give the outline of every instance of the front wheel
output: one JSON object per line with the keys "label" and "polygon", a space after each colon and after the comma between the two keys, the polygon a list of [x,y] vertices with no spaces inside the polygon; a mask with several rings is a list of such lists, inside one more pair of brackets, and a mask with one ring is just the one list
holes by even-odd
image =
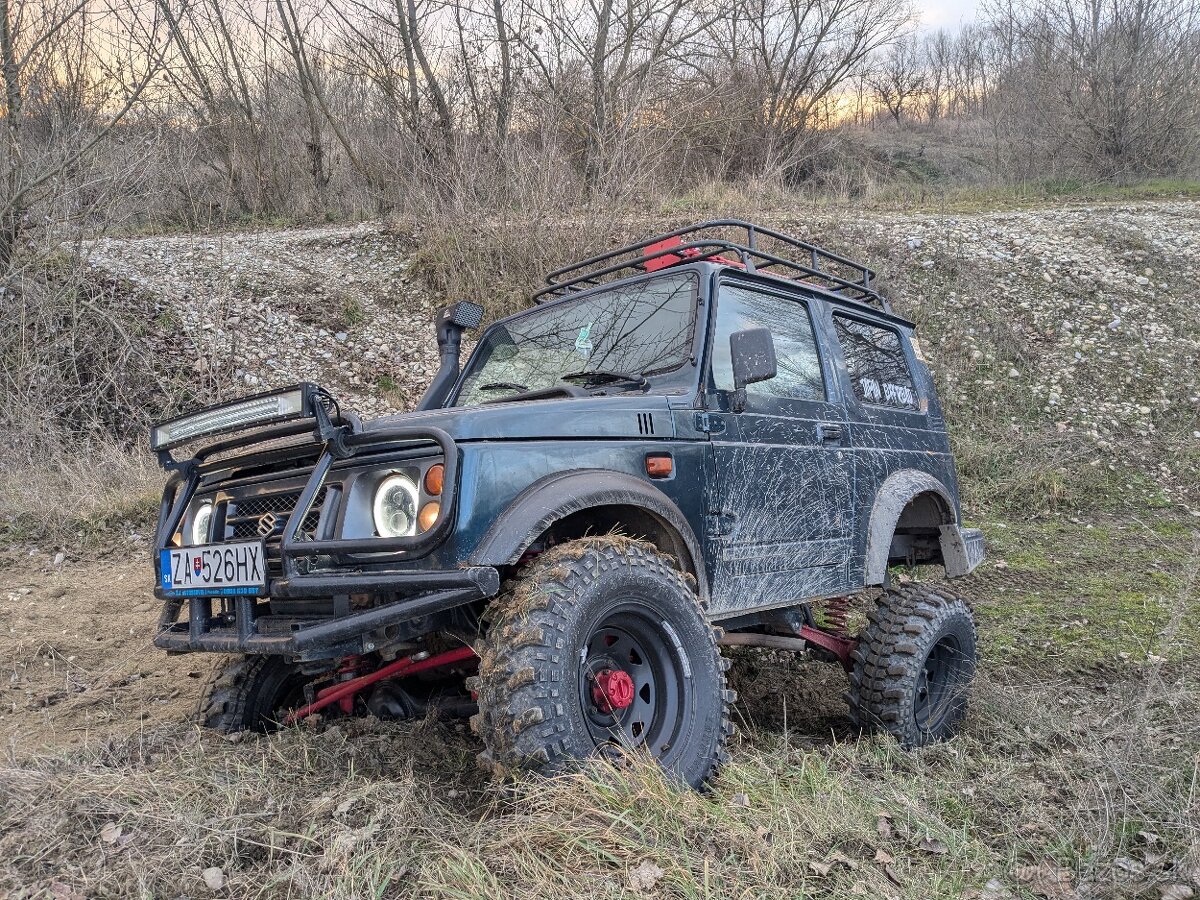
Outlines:
{"label": "front wheel", "polygon": [[727,666],[693,589],[669,560],[649,544],[616,537],[577,540],[541,555],[520,573],[507,594],[493,604],[493,620],[479,649],[480,674],[468,684],[478,694],[479,714],[472,718],[472,726],[488,748],[481,759],[500,775],[526,767],[553,774],[588,756],[631,750],[650,754],[670,773],[695,788],[704,784],[724,758],[726,739],[733,733],[727,710],[735,695],[724,687]]}
{"label": "front wheel", "polygon": [[314,677],[302,673],[296,665],[281,656],[245,656],[228,658],[216,668],[201,697],[195,715],[198,724],[225,733],[245,731],[269,731],[279,726],[289,712],[306,704],[305,687]]}
{"label": "front wheel", "polygon": [[976,627],[969,606],[958,596],[918,584],[910,584],[886,591],[878,598],[854,653],[848,698],[852,717],[861,728],[885,730],[893,735],[908,749],[950,738],[965,715],[970,686],[975,672],[977,653]]}

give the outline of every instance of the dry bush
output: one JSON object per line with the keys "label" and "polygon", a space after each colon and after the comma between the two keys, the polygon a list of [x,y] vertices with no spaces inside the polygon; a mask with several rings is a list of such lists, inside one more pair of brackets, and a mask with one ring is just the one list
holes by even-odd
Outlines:
{"label": "dry bush", "polygon": [[0,536],[9,540],[53,539],[75,542],[124,521],[143,528],[151,516],[154,476],[150,460],[133,449],[144,446],[151,409],[173,408],[194,401],[205,386],[180,371],[181,359],[191,358],[168,343],[172,329],[166,312],[150,297],[121,280],[92,271],[75,255],[61,253],[21,260],[25,265],[10,272],[0,291],[0,517]]}
{"label": "dry bush", "polygon": [[119,448],[102,436],[69,441],[56,448],[43,441],[33,452],[9,449],[0,456],[0,544],[52,540],[64,546],[96,545],[107,549],[133,531],[144,531],[152,525],[163,480],[162,473],[146,453]]}
{"label": "dry bush", "polygon": [[560,220],[554,221],[439,221],[423,228],[421,246],[414,259],[413,271],[439,293],[451,299],[469,299],[484,304],[490,318],[498,318],[527,307],[530,295],[542,286],[541,278],[551,270],[625,241],[624,224]]}
{"label": "dry bush", "polygon": [[94,435],[106,435],[125,446],[139,441],[147,423],[144,410],[175,407],[187,396],[188,387],[179,377],[172,358],[170,311],[162,309],[156,300],[120,279],[89,269],[81,257],[63,252],[26,260],[4,278],[0,298],[0,419],[4,423],[7,449],[37,450],[42,442],[67,444]]}

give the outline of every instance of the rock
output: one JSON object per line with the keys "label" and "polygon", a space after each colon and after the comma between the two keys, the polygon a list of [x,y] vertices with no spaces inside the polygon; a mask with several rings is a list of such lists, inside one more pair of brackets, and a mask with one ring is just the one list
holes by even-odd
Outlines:
{"label": "rock", "polygon": [[631,891],[641,894],[648,893],[654,890],[658,883],[665,875],[664,870],[649,860],[643,860],[639,865],[630,870],[628,874],[628,885]]}
{"label": "rock", "polygon": [[215,892],[220,891],[225,885],[226,880],[223,871],[220,867],[208,867],[202,873],[202,878],[206,886],[210,891]]}
{"label": "rock", "polygon": [[53,560],[53,564],[56,566],[60,566],[64,562],[66,558],[64,552],[57,552]]}

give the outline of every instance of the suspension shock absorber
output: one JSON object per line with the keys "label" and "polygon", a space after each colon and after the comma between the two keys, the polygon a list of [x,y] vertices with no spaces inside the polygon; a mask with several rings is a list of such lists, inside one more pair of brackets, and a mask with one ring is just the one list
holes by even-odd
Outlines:
{"label": "suspension shock absorber", "polygon": [[[345,658],[335,674],[335,681],[341,683],[352,681],[360,675],[363,667],[363,658],[359,655],[352,655]],[[340,708],[344,714],[349,715],[353,714],[354,700],[354,694],[349,694],[338,701]]]}

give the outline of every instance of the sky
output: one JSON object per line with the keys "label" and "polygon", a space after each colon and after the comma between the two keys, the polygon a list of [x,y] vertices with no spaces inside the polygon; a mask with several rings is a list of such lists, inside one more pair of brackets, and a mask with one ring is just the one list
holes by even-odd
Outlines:
{"label": "sky", "polygon": [[933,31],[940,29],[951,31],[957,30],[960,26],[973,20],[980,4],[978,0],[920,0],[917,7],[920,11],[922,30]]}

